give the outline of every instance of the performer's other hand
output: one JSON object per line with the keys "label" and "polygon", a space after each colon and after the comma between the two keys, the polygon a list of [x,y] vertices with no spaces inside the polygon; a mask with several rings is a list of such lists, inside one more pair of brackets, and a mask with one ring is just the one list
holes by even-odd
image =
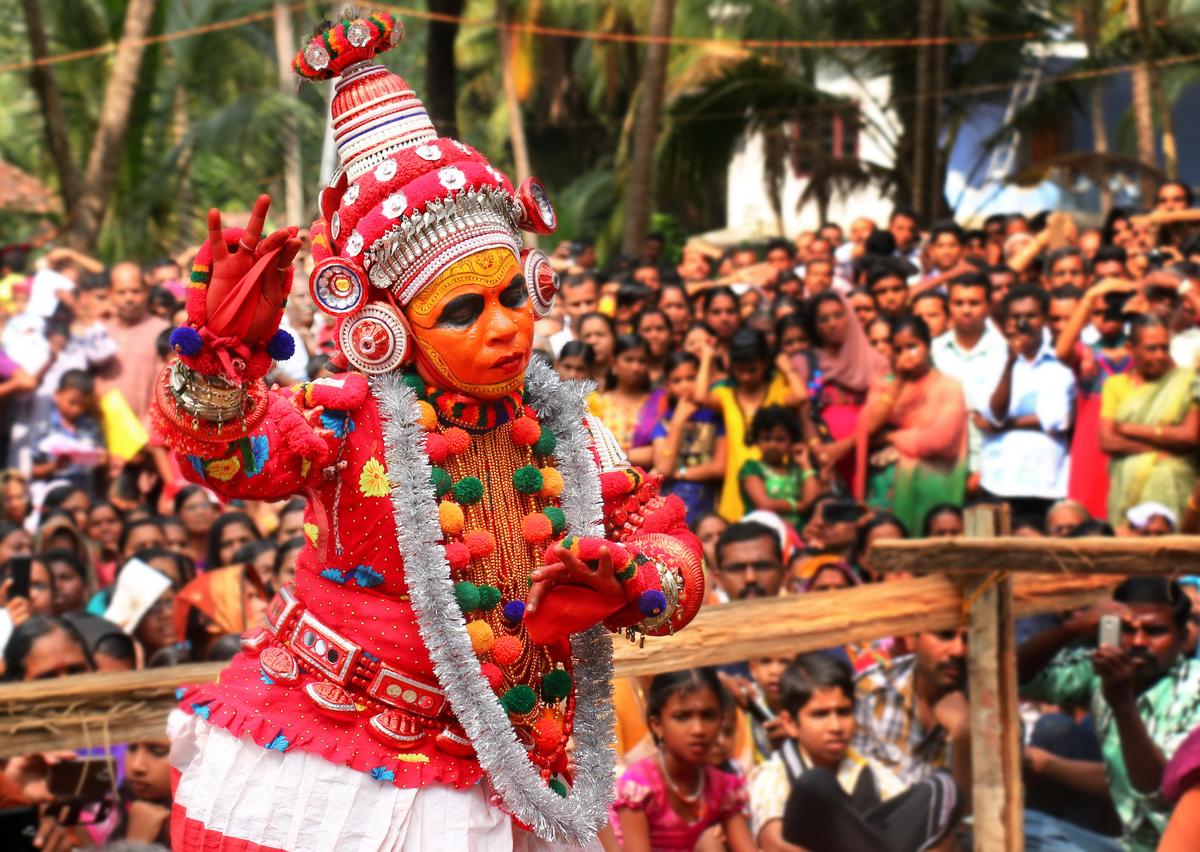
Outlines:
{"label": "performer's other hand", "polygon": [[[223,238],[220,212],[213,207],[208,214],[209,244],[212,260],[212,270],[206,298],[207,327],[217,337],[234,337],[249,346],[264,342],[275,332],[280,308],[287,296],[290,279],[284,274],[302,245],[295,227],[280,229],[263,238],[262,231],[270,204],[270,197],[264,193],[257,199],[243,235],[234,251],[230,252]],[[256,269],[255,280],[242,283],[244,278]]]}
{"label": "performer's other hand", "polygon": [[564,585],[583,586],[612,601],[614,611],[624,604],[625,598],[623,589],[614,572],[611,553],[607,547],[601,547],[594,566],[580,559],[569,550],[561,546],[556,546],[549,552],[557,561],[548,562],[532,573],[533,584],[527,602],[527,610],[530,614],[536,611],[549,593],[557,587]]}

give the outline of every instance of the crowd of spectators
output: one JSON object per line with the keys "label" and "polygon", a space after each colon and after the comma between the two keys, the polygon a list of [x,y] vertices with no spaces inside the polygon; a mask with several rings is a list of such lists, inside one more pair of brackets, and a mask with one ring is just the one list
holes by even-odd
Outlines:
{"label": "crowd of spectators", "polygon": [[[562,244],[552,254],[563,280],[557,311],[537,324],[535,348],[566,379],[596,382],[590,402],[634,462],[657,474],[684,502],[706,553],[709,604],[845,589],[886,580],[872,566],[872,546],[881,539],[961,536],[968,505],[1007,503],[1016,535],[1153,535],[1200,532],[1200,396],[1200,237],[1177,212],[1192,206],[1188,187],[1166,182],[1150,215],[1111,211],[1099,228],[1085,228],[1066,214],[992,216],[973,230],[896,209],[886,223],[861,219],[767,242],[720,248],[695,238],[668,261],[669,246],[652,234],[641,258],[617,258],[602,269],[590,244]],[[303,497],[279,504],[224,504],[185,477],[144,421],[159,371],[173,356],[166,336],[182,320],[188,258],[105,266],[62,248],[31,258],[11,248],[0,255],[0,397],[8,423],[0,448],[0,638],[5,682],[229,659],[274,592],[290,581],[306,538]],[[966,632],[952,629],[843,645],[820,652],[616,682],[618,782],[606,846],[626,849],[913,850],[969,844],[971,768]],[[1200,665],[1196,664],[1198,580],[1142,577],[1124,581],[1103,606],[1020,624],[1028,847],[1149,850],[1200,817],[1200,793],[1192,794],[1200,752]],[[50,813],[38,823],[40,848],[65,849],[116,841],[164,842],[170,801],[166,738],[116,748],[116,806],[81,827]],[[282,323],[299,344],[267,379],[285,386],[332,373],[333,329],[314,310],[300,271]],[[9,760],[0,779],[0,806],[52,802],[54,767],[75,754],[43,754]],[[1114,644],[1097,640],[1104,615],[1120,624]]]}

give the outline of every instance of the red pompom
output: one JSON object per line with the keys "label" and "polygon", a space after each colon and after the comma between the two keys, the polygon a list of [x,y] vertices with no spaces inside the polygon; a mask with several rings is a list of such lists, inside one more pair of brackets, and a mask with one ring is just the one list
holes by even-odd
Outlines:
{"label": "red pompom", "polygon": [[553,534],[553,525],[549,518],[540,512],[534,512],[525,516],[521,523],[521,529],[524,539],[531,544],[537,544],[547,541]]}
{"label": "red pompom", "polygon": [[607,501],[629,494],[632,489],[633,484],[629,476],[621,471],[600,474],[602,498]]}
{"label": "red pompom", "polygon": [[496,545],[495,536],[488,530],[471,530],[464,534],[463,541],[473,558],[481,559],[485,558],[494,552]]}
{"label": "red pompom", "polygon": [[459,571],[464,569],[469,565],[471,554],[468,548],[465,544],[458,542],[452,542],[445,545],[445,555],[450,568],[455,571]]}
{"label": "red pompom", "polygon": [[562,725],[551,713],[539,719],[533,726],[532,733],[535,748],[542,753],[553,752],[561,745],[564,733]]}
{"label": "red pompom", "polygon": [[483,674],[489,685],[494,691],[498,691],[504,685],[504,677],[503,673],[499,667],[493,663],[489,662],[483,664],[481,668]]}
{"label": "red pompom", "polygon": [[458,427],[452,427],[447,429],[442,433],[442,437],[446,440],[447,444],[448,453],[452,455],[457,455],[466,451],[470,444],[470,436],[466,431]]}
{"label": "red pompom", "polygon": [[511,438],[516,446],[532,446],[539,439],[541,432],[540,426],[536,420],[527,416],[516,419],[513,423],[511,429]]}
{"label": "red pompom", "polygon": [[446,458],[448,454],[448,443],[443,435],[433,432],[426,435],[426,451],[430,461],[436,465],[440,465]]}
{"label": "red pompom", "polygon": [[505,635],[497,638],[492,647],[491,654],[493,661],[503,666],[510,666],[519,659],[524,649],[522,642],[517,636]]}

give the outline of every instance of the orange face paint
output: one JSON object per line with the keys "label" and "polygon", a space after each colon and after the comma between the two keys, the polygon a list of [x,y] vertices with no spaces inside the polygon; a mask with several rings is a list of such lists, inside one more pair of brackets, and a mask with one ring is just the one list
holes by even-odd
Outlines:
{"label": "orange face paint", "polygon": [[406,315],[413,330],[417,372],[431,385],[455,390],[486,400],[499,398],[521,387],[532,346],[534,319],[517,259],[509,249],[486,249],[461,260],[445,270],[406,307]]}

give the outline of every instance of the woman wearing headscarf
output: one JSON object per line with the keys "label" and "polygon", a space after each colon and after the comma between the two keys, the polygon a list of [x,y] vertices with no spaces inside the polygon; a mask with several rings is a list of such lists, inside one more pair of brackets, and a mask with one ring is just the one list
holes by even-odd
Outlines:
{"label": "woman wearing headscarf", "polygon": [[195,578],[176,594],[174,608],[175,634],[189,642],[194,660],[201,661],[207,659],[209,648],[225,635],[243,632],[261,622],[266,609],[267,594],[258,573],[249,565],[236,565],[207,572]]}

